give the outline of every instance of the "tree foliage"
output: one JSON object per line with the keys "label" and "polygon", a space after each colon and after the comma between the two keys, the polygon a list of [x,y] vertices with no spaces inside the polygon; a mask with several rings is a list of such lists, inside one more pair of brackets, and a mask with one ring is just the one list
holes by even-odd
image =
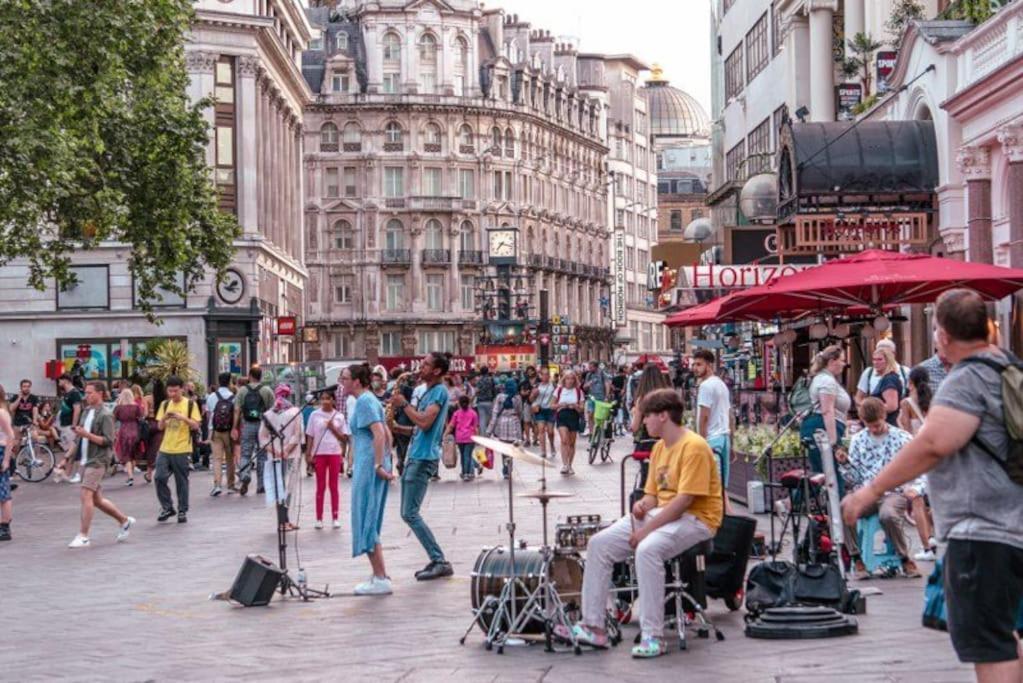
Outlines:
{"label": "tree foliage", "polygon": [[843,65],[843,71],[849,78],[856,74],[860,77],[864,97],[870,95],[871,75],[874,64],[874,54],[883,47],[882,43],[875,41],[870,35],[863,33],[857,33],[853,38],[847,41],[848,50],[852,54]]}
{"label": "tree foliage", "polygon": [[890,45],[897,48],[901,43],[905,30],[911,21],[923,19],[925,15],[925,8],[920,0],[898,0],[892,8],[886,24]]}
{"label": "tree foliage", "polygon": [[180,273],[188,283],[201,278],[210,268],[218,272],[229,264],[238,227],[234,218],[218,210],[216,193],[205,158],[210,129],[201,112],[210,101],[190,103],[185,92],[189,81],[184,62],[184,43],[194,15],[191,0],[122,0],[116,3],[79,0],[3,0],[0,4],[0,267],[15,259],[25,259],[29,267],[28,285],[43,290],[52,277],[60,288],[75,282],[69,267],[71,254],[112,240],[130,248],[128,264],[141,305],[148,313],[157,287],[181,294]]}

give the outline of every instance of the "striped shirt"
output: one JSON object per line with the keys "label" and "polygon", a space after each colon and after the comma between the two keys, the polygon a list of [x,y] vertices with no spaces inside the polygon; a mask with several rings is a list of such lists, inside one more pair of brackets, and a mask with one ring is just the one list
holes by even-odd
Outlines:
{"label": "striped shirt", "polygon": [[924,368],[928,373],[928,382],[932,390],[932,394],[936,394],[940,385],[948,375],[948,371],[936,353],[929,358],[917,366]]}

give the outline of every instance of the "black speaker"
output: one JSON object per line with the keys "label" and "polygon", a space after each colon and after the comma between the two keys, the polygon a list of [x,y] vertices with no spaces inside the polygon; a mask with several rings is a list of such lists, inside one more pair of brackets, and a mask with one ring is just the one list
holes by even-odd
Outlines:
{"label": "black speaker", "polygon": [[245,606],[266,606],[270,601],[280,581],[283,572],[271,561],[260,555],[248,555],[243,563],[234,581],[229,594],[230,599],[240,603]]}

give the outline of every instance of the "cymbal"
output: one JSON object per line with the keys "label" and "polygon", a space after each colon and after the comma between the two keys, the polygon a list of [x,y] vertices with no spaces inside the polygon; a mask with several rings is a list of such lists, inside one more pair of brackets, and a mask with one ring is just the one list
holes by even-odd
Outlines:
{"label": "cymbal", "polygon": [[543,467],[549,464],[546,460],[513,444],[490,438],[481,436],[473,436],[472,439],[478,444],[495,452],[496,453],[510,457],[518,461]]}
{"label": "cymbal", "polygon": [[520,494],[517,497],[545,500],[575,497],[576,493],[550,490],[538,490]]}

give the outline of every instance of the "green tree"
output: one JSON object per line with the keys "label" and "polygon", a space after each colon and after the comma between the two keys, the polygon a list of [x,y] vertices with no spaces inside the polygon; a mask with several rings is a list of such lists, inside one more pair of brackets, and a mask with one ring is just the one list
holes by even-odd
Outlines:
{"label": "green tree", "polygon": [[862,84],[864,99],[870,94],[871,74],[874,67],[874,54],[884,45],[872,39],[867,33],[857,33],[847,44],[849,51],[852,55],[845,62],[842,67],[843,73],[850,77],[858,75]]}
{"label": "green tree", "polygon": [[188,284],[212,269],[219,272],[231,262],[233,238],[240,232],[234,217],[220,211],[206,158],[210,130],[201,112],[211,101],[189,102],[185,93],[189,78],[184,65],[184,43],[194,16],[191,0],[123,0],[115,3],[78,0],[3,0],[0,4],[0,266],[20,257],[29,264],[28,285],[43,290],[52,277],[60,288],[76,281],[69,269],[71,253],[111,240],[129,248],[128,264],[143,309],[152,315],[150,304],[158,287],[182,294],[179,278],[182,272]]}
{"label": "green tree", "polygon": [[906,28],[911,21],[923,19],[925,15],[925,9],[920,0],[898,0],[893,7],[886,23],[890,45],[897,48],[900,44]]}

